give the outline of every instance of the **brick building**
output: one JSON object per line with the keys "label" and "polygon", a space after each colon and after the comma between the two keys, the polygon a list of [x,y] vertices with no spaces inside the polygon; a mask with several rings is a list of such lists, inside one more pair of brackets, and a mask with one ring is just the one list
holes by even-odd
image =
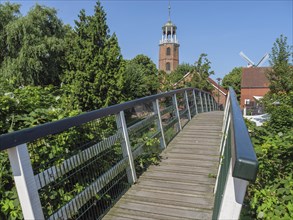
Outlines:
{"label": "brick building", "polygon": [[240,103],[241,109],[244,109],[244,115],[249,109],[250,113],[248,114],[254,114],[261,113],[261,106],[259,106],[257,101],[261,99],[269,90],[269,81],[267,77],[266,78],[266,74],[270,69],[270,67],[249,67],[245,68],[242,68],[241,90],[241,96]]}
{"label": "brick building", "polygon": [[220,105],[221,106],[224,108],[225,106],[226,100],[228,93],[229,92],[212,79],[210,78],[208,78],[208,80],[213,87],[214,88],[212,92],[212,94],[215,99]]}

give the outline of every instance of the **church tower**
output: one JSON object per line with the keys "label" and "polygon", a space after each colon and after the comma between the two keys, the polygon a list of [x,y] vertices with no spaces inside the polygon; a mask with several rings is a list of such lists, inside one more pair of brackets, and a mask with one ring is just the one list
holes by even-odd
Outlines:
{"label": "church tower", "polygon": [[170,12],[171,8],[169,4],[169,19],[167,23],[162,27],[162,39],[160,40],[159,49],[159,70],[163,70],[167,73],[171,73],[172,71],[176,69],[179,63],[179,45],[176,34],[177,27],[171,22],[170,16]]}

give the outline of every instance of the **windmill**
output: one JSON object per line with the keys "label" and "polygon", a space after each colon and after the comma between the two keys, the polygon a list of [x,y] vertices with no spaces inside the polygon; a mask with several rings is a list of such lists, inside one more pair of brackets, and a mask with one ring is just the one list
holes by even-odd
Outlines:
{"label": "windmill", "polygon": [[257,67],[261,66],[264,62],[266,62],[269,57],[268,53],[266,53],[256,65],[255,65],[253,61],[252,61],[241,51],[239,54],[242,58],[246,60],[248,63],[247,67]]}

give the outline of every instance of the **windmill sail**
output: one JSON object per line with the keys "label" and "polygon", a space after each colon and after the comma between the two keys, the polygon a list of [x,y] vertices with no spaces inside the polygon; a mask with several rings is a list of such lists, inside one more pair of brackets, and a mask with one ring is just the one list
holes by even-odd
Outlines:
{"label": "windmill sail", "polygon": [[249,65],[247,66],[255,66],[254,62],[252,61],[242,52],[242,51],[238,54],[247,61]]}
{"label": "windmill sail", "polygon": [[268,53],[266,53],[259,62],[256,66],[257,67],[261,66],[264,62],[266,62],[269,57]]}

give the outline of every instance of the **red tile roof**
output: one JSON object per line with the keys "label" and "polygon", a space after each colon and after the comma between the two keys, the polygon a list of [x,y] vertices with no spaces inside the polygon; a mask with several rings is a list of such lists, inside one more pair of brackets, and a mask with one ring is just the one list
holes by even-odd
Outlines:
{"label": "red tile roof", "polygon": [[219,88],[219,90],[223,93],[225,94],[223,95],[227,95],[228,93],[228,91],[221,86],[218,86],[218,82],[217,84],[213,79],[209,78],[208,77],[208,81],[217,89]]}
{"label": "red tile roof", "polygon": [[267,77],[266,78],[266,73],[272,68],[268,67],[248,67],[246,68],[242,68],[242,75],[241,84],[241,88],[268,88],[269,86],[269,81]]}

